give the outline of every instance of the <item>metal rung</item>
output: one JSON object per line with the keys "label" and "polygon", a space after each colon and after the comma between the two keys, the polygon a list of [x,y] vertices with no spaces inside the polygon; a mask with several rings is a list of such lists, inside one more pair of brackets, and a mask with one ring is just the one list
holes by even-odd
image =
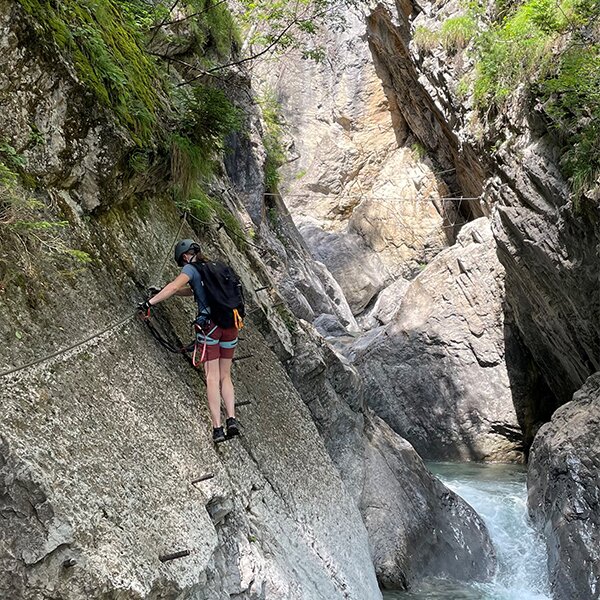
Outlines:
{"label": "metal rung", "polygon": [[194,484],[207,480],[214,478],[215,475],[211,473],[206,473],[208,474],[203,475],[196,479],[191,482],[193,484]]}
{"label": "metal rung", "polygon": [[250,358],[254,356],[254,354],[247,354],[249,355],[245,355],[233,358],[233,362],[243,360]]}
{"label": "metal rung", "polygon": [[159,560],[164,563],[165,562],[176,559],[188,556],[190,555],[190,551],[188,550],[184,550],[176,552],[159,556]]}

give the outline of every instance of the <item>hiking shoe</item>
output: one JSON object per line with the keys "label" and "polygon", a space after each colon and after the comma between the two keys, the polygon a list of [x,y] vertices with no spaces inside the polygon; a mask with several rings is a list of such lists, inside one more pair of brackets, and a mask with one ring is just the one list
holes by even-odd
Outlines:
{"label": "hiking shoe", "polygon": [[239,427],[238,423],[236,419],[232,417],[226,419],[227,435],[229,438],[240,435]]}
{"label": "hiking shoe", "polygon": [[213,428],[213,442],[216,443],[225,442],[226,438],[223,427],[219,427],[217,428]]}

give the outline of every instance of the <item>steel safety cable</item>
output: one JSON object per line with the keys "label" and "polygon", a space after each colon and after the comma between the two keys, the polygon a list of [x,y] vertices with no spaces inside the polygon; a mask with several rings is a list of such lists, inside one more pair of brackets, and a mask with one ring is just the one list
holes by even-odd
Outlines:
{"label": "steel safety cable", "polygon": [[[23,365],[17,366],[0,373],[0,378],[22,371],[68,352],[79,347],[84,345],[118,327],[124,324],[137,315],[138,311],[134,311],[126,316],[112,323],[101,330],[92,334],[81,340],[61,349],[37,359],[31,361]],[[173,240],[165,253],[165,257],[156,278],[157,279],[161,276],[168,259],[169,254],[174,244],[181,233],[187,217],[189,213],[185,212],[174,242]]]}

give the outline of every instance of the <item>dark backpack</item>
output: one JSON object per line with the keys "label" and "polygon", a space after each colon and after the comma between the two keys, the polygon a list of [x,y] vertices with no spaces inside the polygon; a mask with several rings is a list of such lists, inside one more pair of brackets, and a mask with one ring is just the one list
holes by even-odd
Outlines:
{"label": "dark backpack", "polygon": [[225,263],[211,261],[209,262],[198,262],[190,263],[199,271],[209,307],[211,312],[211,320],[220,327],[225,328],[237,327],[239,329],[243,326],[242,319],[245,315],[245,310],[242,286],[236,273]]}

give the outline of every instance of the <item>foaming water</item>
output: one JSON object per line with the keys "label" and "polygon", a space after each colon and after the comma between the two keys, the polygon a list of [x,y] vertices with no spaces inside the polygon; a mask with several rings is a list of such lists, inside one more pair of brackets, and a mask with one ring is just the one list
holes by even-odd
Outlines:
{"label": "foaming water", "polygon": [[441,479],[443,483],[467,501],[485,521],[497,554],[498,570],[493,580],[486,583],[461,584],[442,579],[432,579],[421,584],[418,589],[407,592],[384,592],[383,598],[390,600],[551,600],[547,569],[547,556],[544,541],[532,528],[528,520],[526,502],[526,470],[522,467],[511,465],[494,465],[434,463],[428,465],[431,471]]}

